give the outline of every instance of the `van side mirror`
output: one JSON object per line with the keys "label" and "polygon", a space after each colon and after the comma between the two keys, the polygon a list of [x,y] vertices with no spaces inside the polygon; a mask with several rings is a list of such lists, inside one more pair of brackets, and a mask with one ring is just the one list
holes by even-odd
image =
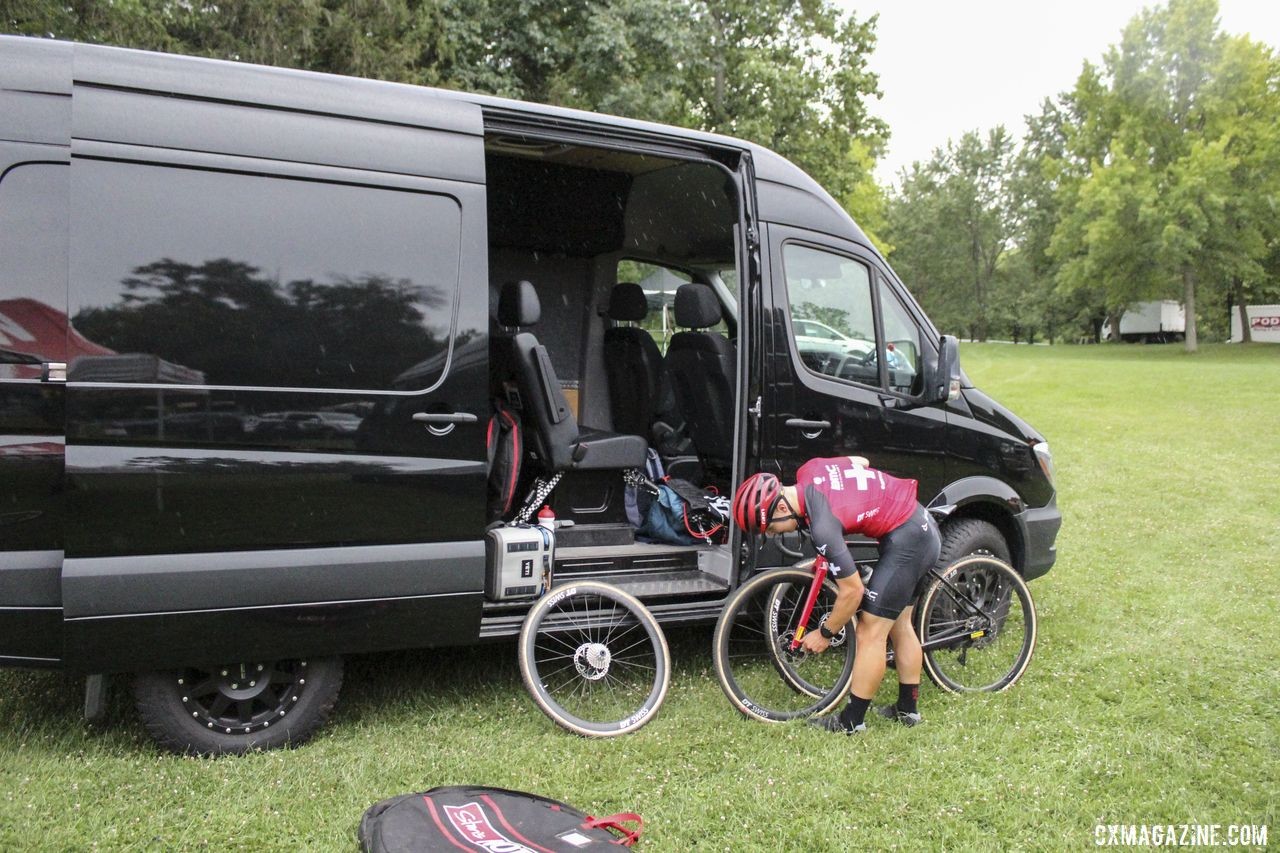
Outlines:
{"label": "van side mirror", "polygon": [[957,337],[949,335],[942,335],[939,342],[939,354],[936,366],[931,376],[925,394],[927,404],[934,404],[956,399],[960,392],[959,347]]}

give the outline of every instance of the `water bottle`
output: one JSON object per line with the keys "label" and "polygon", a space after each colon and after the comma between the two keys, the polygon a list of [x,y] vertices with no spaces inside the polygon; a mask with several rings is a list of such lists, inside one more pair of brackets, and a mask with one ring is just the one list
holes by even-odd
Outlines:
{"label": "water bottle", "polygon": [[549,505],[544,505],[537,515],[537,523],[544,528],[554,534],[556,527],[556,517],[554,512]]}

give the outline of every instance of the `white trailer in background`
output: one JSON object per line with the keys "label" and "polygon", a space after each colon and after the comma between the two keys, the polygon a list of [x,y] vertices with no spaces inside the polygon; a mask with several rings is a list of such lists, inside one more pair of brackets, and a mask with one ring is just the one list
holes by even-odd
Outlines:
{"label": "white trailer in background", "polygon": [[[1251,305],[1245,307],[1252,341],[1280,343],[1280,305]],[[1241,342],[1243,338],[1239,308],[1233,308],[1231,312],[1231,342]]]}
{"label": "white trailer in background", "polygon": [[[1161,300],[1137,303],[1122,315],[1119,326],[1119,337],[1125,341],[1167,342],[1181,340],[1185,334],[1186,325],[1184,306],[1176,300]],[[1110,323],[1105,323],[1102,328],[1102,338],[1106,340],[1112,337]]]}

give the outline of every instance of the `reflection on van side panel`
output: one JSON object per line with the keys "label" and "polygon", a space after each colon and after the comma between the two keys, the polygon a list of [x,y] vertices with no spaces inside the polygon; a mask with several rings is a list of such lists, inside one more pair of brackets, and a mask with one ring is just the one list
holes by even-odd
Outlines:
{"label": "reflection on van side panel", "polygon": [[[138,672],[135,697],[147,726],[167,748],[220,753],[301,741],[322,722],[341,682],[341,655],[514,636],[532,599],[492,583],[504,558],[485,545],[486,529],[511,523],[525,501],[555,510],[555,577],[604,579],[637,593],[666,623],[707,621],[744,573],[789,559],[770,547],[743,557],[736,531],[680,546],[639,539],[627,518],[623,470],[657,449],[669,473],[724,495],[754,469],[790,476],[808,457],[860,453],[893,473],[919,480],[921,500],[956,505],[949,546],[1004,555],[1030,578],[1052,566],[1058,524],[1047,443],[1029,426],[972,387],[949,396],[953,352],[858,227],[815,181],[776,154],[741,139],[464,93],[95,46],[0,36],[0,302],[0,478],[9,488],[0,512],[0,663],[97,673]],[[517,494],[511,511],[491,500],[497,411],[521,427],[504,470]]]}

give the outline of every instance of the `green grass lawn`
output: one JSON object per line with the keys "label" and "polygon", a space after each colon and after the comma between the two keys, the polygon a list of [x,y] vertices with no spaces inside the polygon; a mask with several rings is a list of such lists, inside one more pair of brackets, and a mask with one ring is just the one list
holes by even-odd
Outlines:
{"label": "green grass lawn", "polygon": [[[643,850],[1051,849],[1092,847],[1098,823],[1266,823],[1274,834],[1280,791],[1280,568],[1280,347],[1209,346],[1189,356],[1179,346],[1029,347],[970,345],[961,354],[970,378],[1045,433],[1054,452],[1064,523],[1056,568],[1032,585],[1040,616],[1039,646],[1026,677],[1007,695],[954,698],[923,688],[924,727],[907,730],[877,719],[860,739],[837,738],[796,724],[771,726],[740,719],[720,693],[710,667],[710,628],[670,633],[675,666],[670,693],[657,719],[634,735],[592,742],[564,734],[537,711],[521,685],[513,643],[468,649],[386,655],[352,660],[335,720],[313,742],[297,750],[212,761],[159,754],[149,743],[119,689],[105,730],[88,729],[79,719],[80,686],[54,673],[0,672],[0,849],[351,849],[362,809],[386,796],[445,784],[472,783],[529,789],[597,813],[636,810],[647,819]],[[880,697],[897,695],[891,673]]]}

